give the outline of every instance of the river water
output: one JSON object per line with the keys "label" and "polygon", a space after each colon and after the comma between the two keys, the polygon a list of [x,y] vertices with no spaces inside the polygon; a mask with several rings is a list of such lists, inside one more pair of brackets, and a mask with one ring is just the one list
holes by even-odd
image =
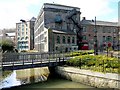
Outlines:
{"label": "river water", "polygon": [[85,85],[75,82],[74,82],[60,78],[61,77],[50,77],[49,74],[50,76],[50,72],[48,68],[49,67],[42,67],[44,68],[40,68],[26,69],[21,70],[7,71],[3,71],[2,73],[2,77],[0,77],[0,89],[5,88],[10,88],[16,86],[20,86],[18,87],[14,87],[17,88],[33,88],[33,89],[29,89],[31,90],[35,90],[34,89],[35,88],[93,88],[93,87]]}

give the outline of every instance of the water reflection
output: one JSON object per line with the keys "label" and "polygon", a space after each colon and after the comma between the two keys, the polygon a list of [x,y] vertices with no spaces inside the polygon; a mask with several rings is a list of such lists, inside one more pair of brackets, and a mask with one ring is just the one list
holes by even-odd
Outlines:
{"label": "water reflection", "polygon": [[21,82],[17,80],[16,77],[16,72],[14,70],[13,73],[9,76],[2,80],[1,85],[0,83],[0,88],[8,88],[9,87],[21,85],[20,83]]}
{"label": "water reflection", "polygon": [[[48,67],[41,67],[43,68],[39,68],[25,69],[19,70],[9,71],[6,72],[12,72],[8,74],[4,76],[4,75],[2,75],[3,77],[1,78],[3,78],[1,82],[0,83],[0,90],[2,88],[13,87],[11,86],[16,86],[24,84],[28,84],[37,82],[46,81],[48,77],[50,72],[49,71]],[[5,72],[4,70],[3,74],[4,72]],[[8,77],[5,77],[6,76]]]}

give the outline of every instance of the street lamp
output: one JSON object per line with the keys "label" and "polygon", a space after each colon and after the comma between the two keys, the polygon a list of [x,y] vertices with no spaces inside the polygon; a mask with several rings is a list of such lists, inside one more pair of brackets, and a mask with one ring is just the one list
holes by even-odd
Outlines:
{"label": "street lamp", "polygon": [[120,45],[120,30],[119,29],[120,27],[118,25],[118,46],[117,44],[118,48],[118,57],[119,59],[119,55]]}
{"label": "street lamp", "polygon": [[98,49],[97,38],[97,34],[96,21],[96,17],[95,15],[95,20],[92,20],[92,22],[95,22],[94,28],[95,30],[95,41],[94,50],[94,54],[97,55],[98,55]]}
{"label": "street lamp", "polygon": [[113,43],[112,48],[114,51],[114,40],[115,28],[113,31]]}
{"label": "street lamp", "polygon": [[22,19],[20,19],[20,21],[26,23],[26,21]]}

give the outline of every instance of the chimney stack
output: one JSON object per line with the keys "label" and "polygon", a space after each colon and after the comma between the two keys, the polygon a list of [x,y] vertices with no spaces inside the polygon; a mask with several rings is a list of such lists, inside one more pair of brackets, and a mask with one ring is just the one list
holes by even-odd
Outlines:
{"label": "chimney stack", "polygon": [[86,20],[86,17],[83,17],[83,20]]}

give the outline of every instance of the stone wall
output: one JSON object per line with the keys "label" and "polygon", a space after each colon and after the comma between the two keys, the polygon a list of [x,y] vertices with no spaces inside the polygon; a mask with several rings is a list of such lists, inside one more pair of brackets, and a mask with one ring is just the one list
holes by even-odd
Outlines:
{"label": "stone wall", "polygon": [[120,75],[116,74],[108,73],[104,73],[96,72],[88,70],[83,70],[78,68],[68,67],[56,67],[56,72],[62,77],[66,79],[71,80],[73,81],[82,83],[88,85],[99,88],[113,88],[120,89]]}

